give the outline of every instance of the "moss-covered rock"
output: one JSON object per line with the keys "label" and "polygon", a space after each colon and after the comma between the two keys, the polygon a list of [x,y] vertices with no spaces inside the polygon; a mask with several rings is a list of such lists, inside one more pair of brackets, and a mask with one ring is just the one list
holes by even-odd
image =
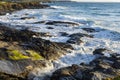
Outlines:
{"label": "moss-covered rock", "polygon": [[27,59],[31,58],[29,57],[24,55],[21,51],[17,50],[8,50],[8,53],[10,53],[9,56],[10,59],[15,60]]}
{"label": "moss-covered rock", "polygon": [[[0,26],[0,59],[0,72],[2,72],[8,75],[13,75],[17,77],[21,77],[25,79],[26,80],[28,74],[34,70],[32,69],[38,68],[42,69],[40,68],[46,67],[49,62],[49,60],[52,60],[57,59],[62,55],[66,53],[67,49],[73,49],[70,44],[60,43],[52,42],[48,40],[45,40],[40,38],[41,34],[39,33],[26,30],[18,30],[11,28],[9,28],[5,26]],[[35,36],[37,37],[32,37]]]}
{"label": "moss-covered rock", "polygon": [[33,60],[44,60],[44,59],[38,52],[31,50],[26,50],[27,53],[29,53],[29,57]]}
{"label": "moss-covered rock", "polygon": [[8,58],[14,60],[20,60],[25,59],[38,60],[44,60],[44,59],[38,52],[31,50],[19,51],[21,50],[7,50],[8,54]]}

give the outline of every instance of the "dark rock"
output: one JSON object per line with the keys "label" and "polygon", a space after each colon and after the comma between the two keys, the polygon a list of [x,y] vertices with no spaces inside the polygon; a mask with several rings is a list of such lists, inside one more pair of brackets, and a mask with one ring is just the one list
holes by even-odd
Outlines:
{"label": "dark rock", "polygon": [[[22,30],[20,31],[13,29],[2,26],[1,25],[0,29],[2,36],[1,35],[0,40],[8,42],[17,42],[21,45],[22,44],[21,48],[22,47],[27,50],[33,50],[39,52],[41,56],[42,55],[45,59],[56,59],[61,56],[61,55],[65,53],[64,51],[68,48],[71,49],[73,49],[70,45],[62,43],[60,43],[50,42],[50,41],[39,38],[33,37],[34,36],[38,36],[38,37],[42,35],[39,33],[26,30]],[[46,35],[46,33],[41,34],[44,35]]]}
{"label": "dark rock", "polygon": [[86,64],[84,63],[80,63],[80,65],[84,66]]}
{"label": "dark rock", "polygon": [[49,33],[40,32],[39,34],[40,36],[38,37],[51,37],[53,36]]}
{"label": "dark rock", "polygon": [[72,38],[71,37],[68,41],[67,39],[67,43],[75,44],[79,45],[84,42],[81,40],[79,39],[81,38],[76,37]]}
{"label": "dark rock", "polygon": [[[2,72],[9,75],[9,74],[18,77],[25,79],[26,79],[30,71],[34,71],[32,70],[37,67],[40,68],[46,67],[47,61],[50,60],[58,59],[60,56],[66,53],[67,49],[73,49],[73,47],[69,44],[65,43],[61,43],[51,42],[49,40],[45,40],[38,37],[42,35],[41,34],[41,33],[34,32],[24,29],[26,30],[18,30],[10,28],[4,26],[0,26],[0,43],[6,43],[2,45],[6,46],[6,47],[2,47],[0,44],[0,72]],[[33,51],[32,53],[32,56],[30,52],[28,52],[26,51],[28,50]],[[43,35],[45,36],[46,34],[45,32]],[[34,56],[33,54],[34,52],[35,54]],[[7,43],[7,46],[6,45]],[[32,58],[33,57],[35,58]],[[38,59],[39,58],[41,59]]]}
{"label": "dark rock", "polygon": [[6,51],[8,50],[5,48],[0,48],[0,59],[8,59],[8,53]]}
{"label": "dark rock", "polygon": [[1,32],[0,33],[2,34],[0,38],[0,40],[4,41],[8,41],[9,43],[9,41],[14,42],[12,41],[23,42],[28,42],[29,41],[34,37],[39,38],[37,37],[42,37],[45,36],[43,37],[50,36],[50,34],[48,33],[42,33],[41,31],[41,33],[30,31],[26,29],[21,30],[17,30],[10,28],[8,28],[4,26],[0,26],[0,30]]}
{"label": "dark rock", "polygon": [[70,22],[58,21],[50,21],[45,23],[47,24],[45,25],[49,25],[62,26],[67,26],[65,27],[74,26],[79,26],[79,24],[74,22]]}
{"label": "dark rock", "polygon": [[115,61],[112,66],[114,67],[112,68],[120,69],[120,59],[116,61]]}
{"label": "dark rock", "polygon": [[100,73],[98,72],[89,72],[88,74],[84,75],[84,80],[102,80],[102,77]]}
{"label": "dark rock", "polygon": [[51,80],[67,80],[65,79],[71,80],[75,80],[75,79],[72,75],[71,70],[70,72],[71,68],[72,67],[66,67],[68,68],[63,68],[58,70],[54,72],[52,78],[51,76]]}
{"label": "dark rock", "polygon": [[108,49],[102,48],[98,48],[100,49],[95,49],[93,52],[94,56],[96,54],[103,55],[105,54],[103,52]]}
{"label": "dark rock", "polygon": [[68,36],[69,34],[65,32],[60,32],[61,36]]}
{"label": "dark rock", "polygon": [[58,46],[59,46],[63,49],[62,50],[72,49],[71,50],[75,49],[69,44],[67,43],[58,43],[56,42]]}
{"label": "dark rock", "polygon": [[96,67],[94,67],[101,70],[106,69],[112,68],[110,67],[112,66],[108,63],[102,62],[102,61],[98,63],[96,63]]}
{"label": "dark rock", "polygon": [[44,24],[48,25],[61,26],[69,27],[72,26],[79,26],[79,23],[73,22],[61,21],[52,21],[48,20],[50,21],[41,21],[33,23],[35,24]]}
{"label": "dark rock", "polygon": [[116,59],[120,59],[120,54],[114,53],[110,55],[112,56],[111,57],[115,58]]}
{"label": "dark rock", "polygon": [[0,72],[0,80],[26,80],[26,78],[18,77],[13,75]]}
{"label": "dark rock", "polygon": [[88,37],[92,38],[93,36],[86,34],[80,33],[77,33],[69,35],[70,39],[66,42],[68,43],[75,44],[79,45],[80,44],[84,42],[80,39],[83,37]]}
{"label": "dark rock", "polygon": [[46,59],[50,59],[48,60],[53,59],[51,60],[56,59],[59,57],[63,54],[65,53],[63,49],[62,51],[62,47],[58,46],[56,43],[48,41],[49,40],[45,40],[38,38],[34,39],[30,40],[32,41],[25,43],[29,45],[26,46],[26,48],[35,50],[36,51],[40,52],[42,56]]}
{"label": "dark rock", "polygon": [[18,31],[18,30],[13,29],[2,26],[0,26],[0,30],[2,35],[1,34],[0,40],[5,41],[9,41],[7,42],[12,41],[13,42],[14,41],[23,42],[27,41],[26,42],[30,40],[33,36],[39,36],[40,34],[39,33],[35,33],[31,31],[25,30]]}
{"label": "dark rock", "polygon": [[[117,55],[119,55],[117,53],[111,50],[110,50],[103,48],[97,48],[99,49],[95,49],[93,52],[94,55],[96,55],[96,57],[105,57],[103,56],[111,57],[115,57],[115,56],[118,57]],[[112,59],[114,58],[110,58]],[[117,59],[118,58],[116,58],[116,59]]]}
{"label": "dark rock", "polygon": [[[108,57],[103,55],[103,57],[99,57],[94,60],[89,63],[91,64],[85,64],[85,63],[78,66],[79,65],[74,64],[71,66],[59,69],[54,72],[51,78],[51,80],[57,80],[55,79],[59,80],[63,80],[65,79],[72,80],[104,80],[109,79],[113,80],[114,77],[118,77],[120,72],[119,69],[120,69],[119,65],[120,67],[119,62],[120,64],[120,58],[118,59],[115,57],[110,57],[112,56]],[[66,74],[64,73],[63,75],[62,71],[64,72],[65,70]],[[103,51],[106,49],[103,49],[99,51]],[[118,53],[113,53],[116,54]]]}
{"label": "dark rock", "polygon": [[75,33],[68,36],[71,37],[80,37],[80,38],[84,37],[88,37],[93,38],[93,36],[87,34],[81,33]]}
{"label": "dark rock", "polygon": [[35,17],[23,17],[19,19],[25,20],[30,19],[35,19]]}
{"label": "dark rock", "polygon": [[92,32],[96,32],[96,30],[92,28],[82,28],[84,31],[92,33]]}
{"label": "dark rock", "polygon": [[45,21],[41,21],[37,22],[34,22],[34,24],[45,24],[47,22]]}
{"label": "dark rock", "polygon": [[47,29],[55,29],[52,27],[47,27]]}

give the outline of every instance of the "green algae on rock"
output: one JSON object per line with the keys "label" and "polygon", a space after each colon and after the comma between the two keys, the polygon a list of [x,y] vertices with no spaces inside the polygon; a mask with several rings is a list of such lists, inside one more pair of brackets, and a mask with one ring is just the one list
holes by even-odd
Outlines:
{"label": "green algae on rock", "polygon": [[37,60],[44,60],[44,58],[43,57],[39,55],[40,54],[32,50],[21,51],[19,50],[9,50],[7,51],[9,55],[9,59],[16,60],[26,59]]}
{"label": "green algae on rock", "polygon": [[29,57],[30,56],[32,60],[44,60],[44,59],[38,52],[31,50],[26,50],[27,53],[29,53]]}

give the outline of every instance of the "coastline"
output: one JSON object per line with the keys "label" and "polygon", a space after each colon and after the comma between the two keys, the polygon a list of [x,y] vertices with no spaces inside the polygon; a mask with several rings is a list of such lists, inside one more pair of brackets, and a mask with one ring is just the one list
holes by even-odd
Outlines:
{"label": "coastline", "polygon": [[[68,36],[71,38],[65,43],[57,42],[53,42],[49,40],[42,39],[41,37],[49,37],[53,36],[48,33],[46,33],[40,32],[42,33],[30,31],[27,28],[20,30],[13,29],[8,26],[2,26],[5,25],[1,23],[0,28],[0,33],[1,37],[0,38],[0,43],[3,45],[0,45],[0,52],[3,54],[0,54],[0,67],[0,71],[2,68],[1,74],[0,72],[2,78],[0,79],[7,80],[11,79],[22,80],[26,80],[29,78],[32,80],[37,75],[33,74],[36,70],[36,74],[37,72],[36,68],[40,68],[39,70],[43,71],[42,70],[42,68],[44,68],[50,65],[52,65],[52,68],[54,68],[53,63],[54,65],[53,61],[59,59],[62,55],[66,55],[68,49],[69,50],[74,50],[74,49],[71,45],[71,44],[75,44],[80,45],[84,42],[80,39],[83,37],[91,38],[95,38],[93,36],[88,33],[92,33],[98,32],[93,28],[82,28],[83,30],[87,32],[86,34],[82,33],[69,34],[60,32],[64,36]],[[90,64],[82,63],[80,65],[76,64],[74,64],[70,66],[62,68],[59,69],[54,72],[53,72],[52,76],[45,76],[45,79],[42,80],[62,80],[66,79],[71,80],[71,79],[80,80],[100,80],[104,78],[104,80],[119,80],[119,64],[120,64],[119,60],[120,55],[110,50],[103,48],[100,49],[97,49],[93,51],[93,53],[96,57],[97,58],[92,61],[90,61]],[[32,9],[47,8],[51,6],[45,5],[41,5],[41,3],[39,7],[38,3],[28,3],[28,6],[24,6],[27,4],[20,3],[20,6],[23,6],[19,8],[10,7],[4,11],[1,10],[1,15],[3,15],[9,12],[11,13],[11,12],[20,10],[25,9]],[[75,26],[79,26],[80,24],[74,22],[64,21],[54,21],[50,20],[52,21],[44,21],[34,23],[36,24],[43,24],[47,25],[71,27]],[[111,57],[106,56],[105,52],[108,52],[110,56]],[[29,19],[29,17],[24,17],[20,19]],[[54,29],[54,27],[48,27],[48,29]],[[15,2],[15,6],[17,5],[18,7],[18,3],[16,4]],[[3,66],[1,64],[5,65]],[[3,64],[8,64],[6,65]],[[10,65],[12,64],[13,66]],[[31,6],[32,4],[32,8]]]}
{"label": "coastline", "polygon": [[40,4],[40,2],[8,2],[0,1],[0,15],[5,15],[7,13],[13,13],[11,12],[16,11],[24,9],[35,9],[48,8],[49,6],[44,4]]}

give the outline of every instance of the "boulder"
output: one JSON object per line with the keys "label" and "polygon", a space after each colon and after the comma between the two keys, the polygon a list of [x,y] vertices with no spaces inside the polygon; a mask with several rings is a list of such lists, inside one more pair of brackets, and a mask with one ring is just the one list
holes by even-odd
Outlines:
{"label": "boulder", "polygon": [[112,67],[113,65],[113,68],[118,69],[120,69],[120,59],[118,60],[117,60],[113,63]]}
{"label": "boulder", "polygon": [[92,28],[82,28],[82,30],[83,30],[90,33],[96,32],[96,30]]}
{"label": "boulder", "polygon": [[92,38],[93,36],[87,34],[79,33],[76,33],[69,35],[70,39],[66,41],[68,42],[67,43],[75,44],[79,45],[84,42],[80,39],[83,37],[88,37]]}
{"label": "boulder", "polygon": [[105,48],[97,48],[99,49],[95,49],[93,52],[93,54],[99,57],[102,56],[100,57],[105,56],[109,57],[113,55],[113,56],[117,53],[112,51],[113,50],[109,50]]}
{"label": "boulder", "polygon": [[69,34],[65,32],[59,32],[61,36],[68,36]]}
{"label": "boulder", "polygon": [[55,29],[52,27],[47,27],[47,29]]}
{"label": "boulder", "polygon": [[35,17],[22,17],[19,19],[24,20],[35,19]]}
{"label": "boulder", "polygon": [[41,21],[33,23],[35,24],[43,24],[50,25],[59,26],[70,27],[73,26],[71,27],[75,26],[79,26],[81,24],[74,22],[62,21],[54,21],[51,20],[47,21]]}

